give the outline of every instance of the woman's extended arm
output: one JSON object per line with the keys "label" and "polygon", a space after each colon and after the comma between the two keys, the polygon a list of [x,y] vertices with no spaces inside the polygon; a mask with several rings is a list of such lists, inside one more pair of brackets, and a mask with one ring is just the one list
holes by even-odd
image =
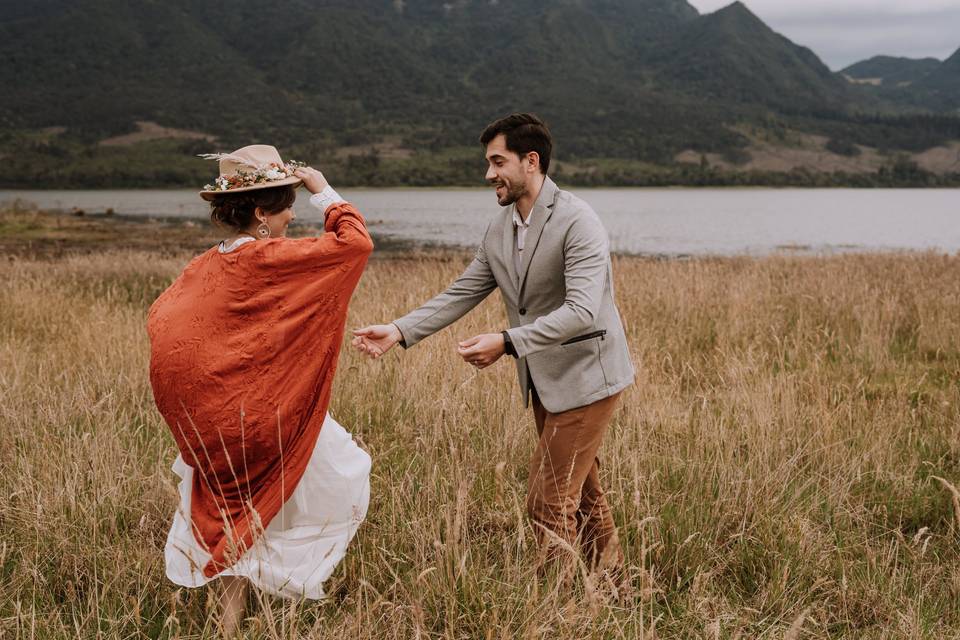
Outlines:
{"label": "woman's extended arm", "polygon": [[295,173],[312,193],[310,204],[324,211],[325,218],[324,223],[325,232],[321,236],[283,240],[279,242],[270,241],[264,242],[260,253],[261,265],[267,269],[266,277],[299,277],[299,274],[312,273],[335,269],[352,281],[354,277],[345,275],[350,272],[357,271],[353,276],[357,279],[373,249],[373,242],[367,230],[364,218],[354,206],[343,200],[329,184],[320,172],[309,167],[297,169]]}

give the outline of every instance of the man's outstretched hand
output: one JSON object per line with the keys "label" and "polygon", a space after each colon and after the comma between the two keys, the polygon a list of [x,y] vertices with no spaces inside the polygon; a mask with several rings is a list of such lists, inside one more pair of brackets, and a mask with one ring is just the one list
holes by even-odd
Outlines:
{"label": "man's outstretched hand", "polygon": [[354,337],[351,343],[356,349],[372,358],[378,358],[388,351],[402,340],[402,335],[399,329],[394,324],[373,325],[352,331]]}
{"label": "man's outstretched hand", "polygon": [[467,363],[482,369],[496,362],[505,352],[504,336],[500,333],[493,334],[483,334],[475,336],[459,343],[458,353]]}
{"label": "man's outstretched hand", "polygon": [[[458,353],[464,361],[480,369],[486,368],[498,360],[505,352],[504,337],[499,333],[478,335],[458,343]],[[398,328],[392,324],[373,325],[352,331],[354,337],[351,343],[357,350],[372,358],[379,358],[402,340],[402,335]]]}

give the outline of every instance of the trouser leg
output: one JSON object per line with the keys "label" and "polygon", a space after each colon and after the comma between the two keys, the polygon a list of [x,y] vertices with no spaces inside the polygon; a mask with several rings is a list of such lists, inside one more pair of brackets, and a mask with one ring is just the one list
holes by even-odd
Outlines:
{"label": "trouser leg", "polygon": [[578,535],[582,533],[588,560],[594,562],[607,555],[608,547],[619,559],[619,547],[613,521],[599,482],[597,454],[617,401],[617,395],[566,412],[552,413],[544,409],[535,390],[532,396],[535,420],[538,433],[538,444],[531,459],[528,486],[527,509],[545,557],[551,559],[558,557],[565,547],[576,548]]}
{"label": "trouser leg", "polygon": [[599,480],[599,457],[593,463],[584,483],[579,508],[577,513],[578,529],[582,550],[586,561],[591,568],[616,568],[623,564],[623,556],[612,514]]}

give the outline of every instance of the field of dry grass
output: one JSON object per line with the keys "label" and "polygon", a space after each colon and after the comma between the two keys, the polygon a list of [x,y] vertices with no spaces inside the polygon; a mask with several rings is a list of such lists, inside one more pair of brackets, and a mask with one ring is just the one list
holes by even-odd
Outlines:
{"label": "field of dry grass", "polygon": [[[640,376],[626,394],[602,452],[604,484],[610,491],[635,590],[624,600],[610,599],[579,578],[570,590],[538,578],[531,562],[533,538],[524,513],[525,462],[534,444],[532,417],[520,407],[512,363],[505,361],[477,374],[455,355],[455,340],[504,324],[496,294],[462,322],[412,349],[371,363],[344,349],[331,411],[374,457],[370,513],[322,603],[292,604],[264,596],[254,598],[245,628],[248,638],[946,638],[960,635],[960,505],[948,486],[960,483],[960,345],[960,258],[934,255],[872,256],[661,261],[624,258],[615,262],[619,302]],[[11,254],[0,257],[0,638],[200,638],[214,633],[209,614],[215,593],[177,588],[164,578],[162,548],[176,499],[173,442],[153,405],[147,375],[146,309],[188,260],[189,254],[127,250],[36,259]],[[348,326],[390,319],[441,289],[466,263],[463,254],[388,255],[372,261],[355,296]]]}

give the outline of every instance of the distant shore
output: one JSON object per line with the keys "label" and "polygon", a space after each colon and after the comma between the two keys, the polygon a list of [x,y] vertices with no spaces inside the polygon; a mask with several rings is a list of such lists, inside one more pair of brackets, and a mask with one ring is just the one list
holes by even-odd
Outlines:
{"label": "distant shore", "polygon": [[[958,198],[954,189],[899,190],[811,189],[571,189],[594,206],[610,236],[614,254],[673,259],[700,256],[820,255],[907,251],[960,252],[960,239],[943,231],[952,227]],[[0,245],[6,253],[81,251],[119,247],[168,250],[205,250],[226,234],[209,223],[209,206],[197,197],[196,190],[151,190],[41,191],[0,191]],[[461,252],[473,249],[499,207],[489,189],[357,189],[346,187],[339,192],[361,209],[377,242],[377,255],[398,251],[433,250]],[[289,235],[320,235],[323,224],[323,213],[310,206],[304,190],[293,206],[297,217]]]}
{"label": "distant shore", "polygon": [[[863,158],[839,156],[818,148],[800,150],[770,147],[755,150],[756,158],[744,153],[728,157],[712,153],[685,152],[679,161],[659,163],[623,158],[581,158],[554,161],[549,172],[556,181],[571,187],[794,187],[911,188],[960,186],[960,142],[925,153],[869,151]],[[139,145],[88,149],[86,155],[77,151],[53,163],[47,156],[18,158],[15,170],[0,175],[0,189],[68,189],[195,188],[210,180],[215,167],[179,149]],[[485,168],[482,155],[472,148],[443,156],[422,155],[409,157],[294,155],[310,162],[322,170],[331,182],[341,187],[400,188],[482,187]]]}
{"label": "distant shore", "polygon": [[[588,188],[849,188],[867,189],[888,188],[960,188],[960,172],[934,173],[923,169],[911,161],[890,163],[873,172],[817,171],[801,168],[788,171],[749,169],[740,171],[714,167],[704,168],[690,164],[639,169],[615,165],[552,174],[555,179],[569,187]],[[29,175],[0,179],[0,189],[9,190],[194,189],[210,176],[186,176],[181,172],[170,171],[163,174],[88,174],[84,175],[58,174]],[[326,172],[331,181],[342,187],[373,189],[442,189],[485,188],[478,180],[437,174],[398,174],[357,176],[335,170]]]}
{"label": "distant shore", "polygon": [[[204,219],[155,216],[148,217],[78,209],[71,211],[51,211],[24,205],[17,208],[0,205],[0,256],[20,256],[34,258],[55,258],[70,254],[87,254],[113,250],[131,250],[151,252],[166,255],[185,252],[199,253],[208,249],[224,238],[225,233]],[[417,249],[413,244],[395,239],[374,235],[378,254],[394,254]],[[291,237],[319,236],[324,230],[316,224],[294,224],[288,229]]]}

